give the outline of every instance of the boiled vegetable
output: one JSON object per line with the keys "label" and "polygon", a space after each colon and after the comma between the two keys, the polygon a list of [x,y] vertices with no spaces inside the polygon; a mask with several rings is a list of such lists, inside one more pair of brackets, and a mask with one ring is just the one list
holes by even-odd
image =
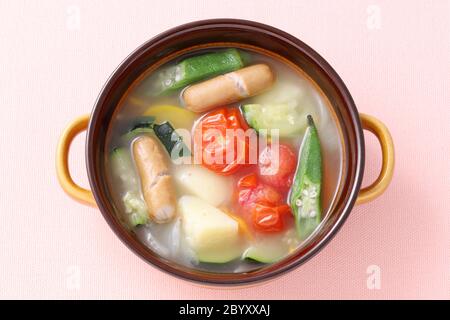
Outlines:
{"label": "boiled vegetable", "polygon": [[221,74],[242,68],[245,65],[238,50],[234,49],[228,49],[226,50],[212,53],[208,53],[187,58],[175,65],[164,69],[159,73],[157,81],[156,80],[157,85],[152,91],[157,94],[162,94],[169,93],[182,88],[192,83]]}
{"label": "boiled vegetable", "polygon": [[316,229],[320,222],[321,218],[321,194],[322,172],[322,159],[320,142],[316,128],[312,117],[309,115],[307,116],[308,126],[303,139],[299,160],[296,173],[290,195],[290,204],[295,218],[297,233],[301,239],[305,239]]}
{"label": "boiled vegetable", "polygon": [[298,121],[298,114],[287,104],[267,104],[263,105],[259,104],[247,104],[242,107],[244,116],[249,126],[253,128],[261,134],[265,136],[270,136],[273,129],[279,129],[278,133],[280,137],[290,137],[299,134],[303,128],[303,124]]}
{"label": "boiled vegetable", "polygon": [[164,146],[173,161],[181,157],[190,156],[191,152],[187,146],[183,141],[182,137],[176,132],[172,125],[168,122],[165,122],[161,124],[154,124],[153,129],[156,135]]}
{"label": "boiled vegetable", "polygon": [[268,233],[271,232],[278,232],[283,230],[285,226],[284,223],[284,217],[289,215],[291,211],[289,205],[285,204],[282,204],[275,206],[272,204],[256,203],[252,210],[252,219],[254,228],[259,231]]}
{"label": "boiled vegetable", "polygon": [[163,122],[168,122],[176,129],[184,128],[185,129],[191,130],[192,127],[197,117],[197,114],[184,108],[178,106],[172,105],[151,105],[143,114],[143,116],[150,116],[155,118],[154,122],[159,124]]}
{"label": "boiled vegetable", "polygon": [[182,97],[186,108],[195,112],[200,113],[213,109],[214,107],[221,106],[237,102],[245,98],[254,96],[269,88],[275,80],[275,76],[269,66],[264,64],[257,64],[223,75],[217,77],[191,86],[183,91]]}
{"label": "boiled vegetable", "polygon": [[279,241],[275,242],[263,241],[254,244],[245,250],[242,257],[245,259],[250,259],[258,262],[265,263],[274,263],[278,261],[284,257],[288,253],[285,247],[279,243]]}
{"label": "boiled vegetable", "polygon": [[182,229],[186,237],[186,241],[197,256],[198,260],[202,262],[213,263],[225,263],[240,257],[241,253],[241,247],[239,239],[239,224],[225,213],[199,198],[191,196],[182,196],[178,202],[178,212],[180,213],[182,221]]}
{"label": "boiled vegetable", "polygon": [[175,160],[181,157],[190,156],[191,154],[189,147],[184,143],[182,138],[168,121],[160,124],[155,123],[156,118],[153,116],[145,116],[138,119],[131,128],[122,138],[123,142],[127,143],[135,139],[136,137],[144,135],[156,136],[166,149],[172,160]]}
{"label": "boiled vegetable", "polygon": [[232,180],[228,177],[220,176],[199,165],[178,165],[174,166],[175,173],[174,174],[175,182],[182,194],[186,194],[196,196],[214,206],[219,206],[227,201],[231,198],[232,188]]}
{"label": "boiled vegetable", "polygon": [[142,116],[144,117],[139,117],[135,122],[134,120],[132,127],[130,131],[132,131],[138,129],[145,128],[143,129],[150,128],[155,122],[156,118],[153,116]]}
{"label": "boiled vegetable", "polygon": [[231,131],[236,130],[243,129],[241,116],[237,108],[221,108],[206,114],[196,125],[194,129],[194,145],[196,157],[201,154],[201,164],[206,168],[222,175],[228,175],[232,174],[245,165],[248,152],[248,140],[242,135],[226,134]]}
{"label": "boiled vegetable", "polygon": [[244,176],[238,181],[237,186],[237,192],[238,202],[242,210],[245,214],[249,214],[253,209],[256,203],[261,203],[270,204],[276,206],[282,203],[283,199],[282,195],[274,188],[266,184],[260,182],[258,176],[255,174],[249,174]]}
{"label": "boiled vegetable", "polygon": [[260,180],[276,188],[279,188],[285,190],[291,187],[293,175],[296,167],[296,156],[289,146],[282,144],[271,144],[264,148],[259,155],[258,160],[258,165]]}
{"label": "boiled vegetable", "polygon": [[300,242],[296,234],[295,229],[289,229],[285,232],[271,235],[266,234],[262,237],[258,237],[256,241],[252,241],[249,247],[244,252],[242,257],[245,259],[250,259],[262,263],[274,263],[280,260],[297,249]]}
{"label": "boiled vegetable", "polygon": [[280,232],[285,228],[284,219],[290,215],[290,208],[287,204],[283,203],[285,198],[276,190],[270,186],[260,182],[256,174],[250,174],[243,177],[238,181],[237,190],[238,203],[240,204],[242,213],[246,219],[252,226],[254,230],[267,233]]}
{"label": "boiled vegetable", "polygon": [[148,220],[148,212],[147,207],[141,196],[140,192],[133,192],[127,191],[122,199],[125,207],[125,212],[128,216],[130,224],[134,227],[134,226],[146,224]]}
{"label": "boiled vegetable", "polygon": [[240,216],[234,213],[233,211],[226,207],[222,206],[222,207],[218,208],[225,213],[231,218],[237,222],[239,226],[239,230],[242,235],[244,235],[247,240],[254,240],[254,236],[250,230],[250,229],[248,225],[244,219]]}
{"label": "boiled vegetable", "polygon": [[148,214],[147,207],[139,191],[139,182],[129,152],[122,148],[116,148],[112,151],[110,159],[112,171],[115,178],[120,184],[125,193],[122,197],[122,199],[125,209],[126,217],[131,226],[135,226],[145,224],[148,219]]}
{"label": "boiled vegetable", "polygon": [[128,132],[123,135],[122,139],[125,144],[133,140],[137,137],[141,135],[147,134],[148,135],[154,135],[153,129],[153,125],[155,121],[155,117],[151,116],[144,116],[135,121]]}
{"label": "boiled vegetable", "polygon": [[133,155],[140,178],[142,192],[149,211],[150,217],[157,223],[165,223],[173,219],[176,214],[176,195],[172,177],[169,173],[169,168],[167,156],[160,146],[159,142],[155,138],[148,136],[140,136],[133,144]]}
{"label": "boiled vegetable", "polygon": [[253,128],[263,135],[271,135],[270,129],[278,129],[280,137],[289,137],[297,135],[305,129],[306,125],[306,118],[304,100],[302,89],[298,86],[291,83],[281,82],[275,85],[273,89],[264,94],[253,99],[252,103],[242,106],[242,110],[245,118],[249,126]]}

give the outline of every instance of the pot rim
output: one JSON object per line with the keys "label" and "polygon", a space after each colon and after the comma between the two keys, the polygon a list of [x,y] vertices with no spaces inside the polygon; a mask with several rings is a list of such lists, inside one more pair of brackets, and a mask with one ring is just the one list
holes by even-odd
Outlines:
{"label": "pot rim", "polygon": [[[272,26],[253,21],[240,19],[223,19],[215,19],[199,20],[180,25],[161,33],[142,44],[124,59],[114,71],[103,86],[93,108],[88,126],[85,150],[85,157],[89,182],[96,202],[103,216],[113,231],[127,247],[146,262],[164,272],[182,279],[201,284],[230,286],[243,285],[265,282],[287,273],[306,262],[321,251],[330,241],[340,229],[348,217],[354,205],[362,183],[365,159],[364,137],[362,127],[357,108],[349,91],[338,74],[325,59],[305,43],[288,33]],[[313,61],[327,76],[341,95],[344,102],[347,107],[356,131],[357,160],[355,164],[355,177],[354,182],[348,192],[348,199],[339,217],[324,236],[307,252],[293,261],[274,270],[270,270],[267,274],[250,276],[246,278],[235,280],[206,280],[190,273],[175,269],[164,263],[156,261],[150,261],[149,257],[132,242],[130,237],[125,236],[123,226],[116,223],[113,217],[113,213],[108,211],[102,198],[97,194],[100,186],[98,181],[94,178],[96,169],[93,153],[94,128],[97,124],[100,112],[109,94],[110,89],[120,78],[124,71],[150,47],[156,45],[159,41],[178,34],[206,27],[210,28],[219,27],[230,27],[263,32],[286,42]]]}

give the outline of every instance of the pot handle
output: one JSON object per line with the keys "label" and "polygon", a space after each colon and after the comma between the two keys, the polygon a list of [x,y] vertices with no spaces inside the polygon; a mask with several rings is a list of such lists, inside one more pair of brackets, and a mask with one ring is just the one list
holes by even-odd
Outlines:
{"label": "pot handle", "polygon": [[379,120],[372,116],[365,114],[360,114],[360,117],[363,129],[369,131],[375,135],[380,144],[382,152],[382,166],[381,171],[377,179],[370,185],[360,190],[356,203],[360,204],[368,202],[378,197],[386,190],[392,179],[395,161],[394,146],[392,138],[386,126]]}
{"label": "pot handle", "polygon": [[83,115],[73,120],[64,130],[58,142],[56,154],[56,171],[59,182],[63,190],[70,196],[77,201],[84,204],[92,206],[96,206],[95,200],[91,191],[81,187],[74,182],[70,174],[68,163],[68,156],[71,144],[73,140],[78,134],[87,129],[89,121],[90,115]]}

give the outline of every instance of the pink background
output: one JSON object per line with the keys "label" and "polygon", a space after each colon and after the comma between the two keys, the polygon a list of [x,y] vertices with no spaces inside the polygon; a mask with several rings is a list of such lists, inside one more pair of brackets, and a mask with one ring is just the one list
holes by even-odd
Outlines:
{"label": "pink background", "polygon": [[[0,194],[2,221],[0,225],[0,298],[142,298],[149,299],[172,298],[296,299],[317,298],[450,298],[450,77],[450,8],[449,1],[260,1],[203,0],[198,1],[144,1],[10,1],[0,0],[0,147]],[[152,268],[128,250],[115,236],[97,210],[73,202],[60,189],[55,176],[54,161],[56,142],[65,125],[76,116],[90,112],[98,93],[109,75],[127,54],[149,38],[171,27],[193,20],[218,17],[244,18],[271,24],[295,35],[313,47],[332,64],[345,81],[361,111],[381,118],[390,129],[396,144],[396,169],[391,186],[382,197],[368,204],[355,207],[347,222],[331,243],[307,264],[275,281],[252,288],[223,290],[204,288],[178,280]],[[87,186],[84,162],[84,136],[76,140],[71,157],[71,166],[76,180]],[[367,157],[366,184],[376,176],[380,164],[379,148],[374,138],[367,133]],[[373,264],[381,270],[381,289],[371,290],[367,286],[367,270]],[[78,9],[80,13],[79,25],[72,19]]]}

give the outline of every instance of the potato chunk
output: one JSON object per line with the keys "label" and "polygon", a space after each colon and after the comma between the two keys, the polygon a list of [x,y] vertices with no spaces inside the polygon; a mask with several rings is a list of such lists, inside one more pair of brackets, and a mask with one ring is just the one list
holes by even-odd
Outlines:
{"label": "potato chunk", "polygon": [[231,198],[232,187],[233,188],[231,179],[228,177],[220,176],[199,165],[177,165],[175,169],[174,177],[176,185],[180,190],[181,194],[187,194],[195,196],[205,201],[214,206],[219,206]]}
{"label": "potato chunk", "polygon": [[224,263],[235,259],[241,255],[241,248],[239,238],[239,227],[237,222],[225,213],[199,198],[192,196],[182,196],[178,202],[178,208],[182,221],[182,229],[188,244],[196,254],[199,261],[213,263]]}

